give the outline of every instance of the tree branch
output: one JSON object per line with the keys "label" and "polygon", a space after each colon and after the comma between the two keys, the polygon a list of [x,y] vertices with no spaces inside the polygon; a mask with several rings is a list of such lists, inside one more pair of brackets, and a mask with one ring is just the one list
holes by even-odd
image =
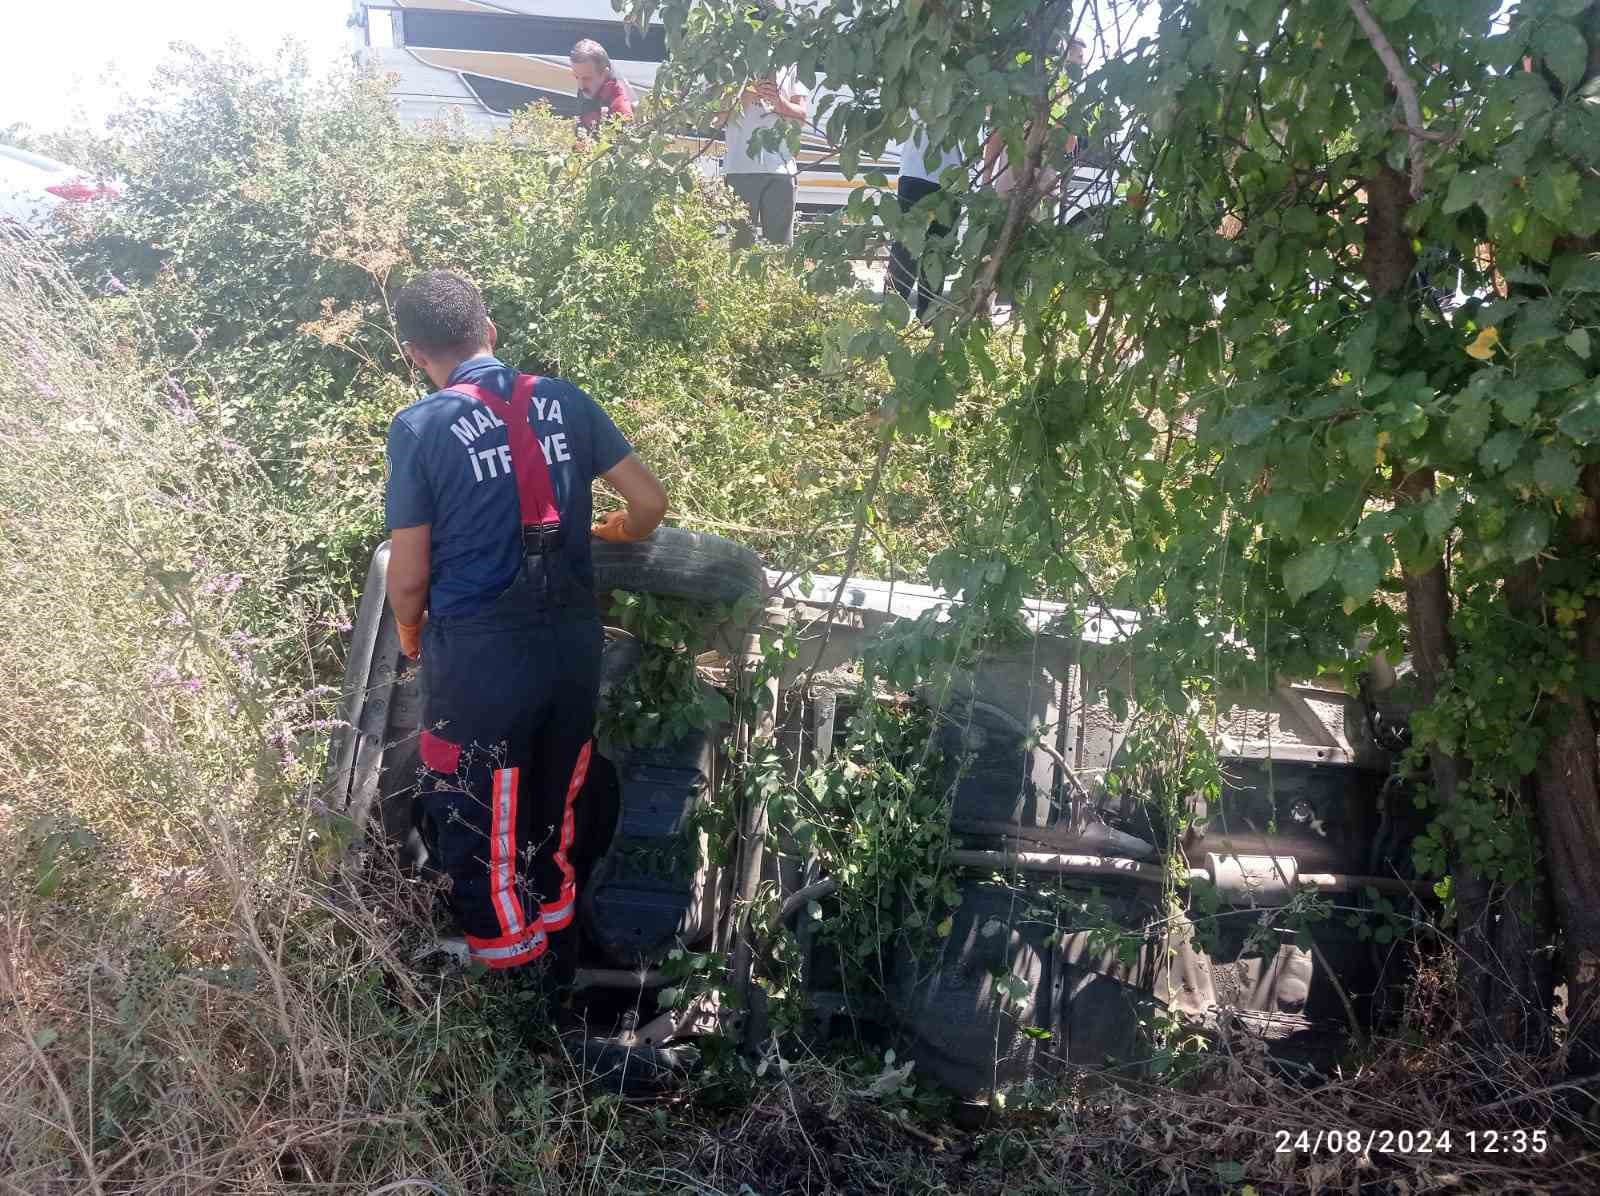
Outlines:
{"label": "tree branch", "polygon": [[1349,7],[1385,68],[1404,110],[1410,145],[1410,189],[1413,200],[1421,199],[1424,179],[1423,145],[1425,129],[1417,92],[1392,44],[1372,14],[1365,0],[1348,0]]}
{"label": "tree branch", "polygon": [[803,674],[802,691],[809,688],[812,678],[820,666],[828,646],[837,615],[842,606],[843,595],[855,571],[871,505],[875,500],[889,453],[893,443],[893,433],[885,431],[880,433],[882,437],[874,463],[874,467],[863,493],[843,571],[828,611],[825,630],[809,669]]}

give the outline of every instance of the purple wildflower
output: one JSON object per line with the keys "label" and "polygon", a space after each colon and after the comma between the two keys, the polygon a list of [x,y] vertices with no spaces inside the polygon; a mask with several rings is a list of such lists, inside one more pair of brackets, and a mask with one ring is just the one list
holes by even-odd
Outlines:
{"label": "purple wildflower", "polygon": [[203,679],[196,677],[192,677],[186,679],[181,682],[181,688],[190,693],[195,693],[199,692],[203,685]]}
{"label": "purple wildflower", "polygon": [[200,588],[200,594],[230,596],[239,590],[244,579],[242,574],[236,573],[229,573],[215,576],[204,583]]}
{"label": "purple wildflower", "polygon": [[192,401],[186,390],[175,376],[168,374],[164,380],[167,392],[169,409],[183,421],[188,422],[195,418],[195,412]]}
{"label": "purple wildflower", "polygon": [[119,296],[127,294],[128,289],[124,282],[113,274],[107,276],[105,288],[108,293]]}
{"label": "purple wildflower", "polygon": [[24,342],[24,356],[29,372],[39,374],[45,371],[49,365],[49,361],[42,344],[37,337],[29,335]]}

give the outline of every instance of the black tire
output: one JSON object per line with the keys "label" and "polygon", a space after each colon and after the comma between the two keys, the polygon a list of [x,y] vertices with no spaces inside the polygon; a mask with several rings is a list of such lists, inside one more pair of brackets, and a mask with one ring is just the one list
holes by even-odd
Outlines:
{"label": "black tire", "polygon": [[700,1051],[691,1044],[677,1044],[663,1047],[643,1046],[626,1046],[609,1039],[588,1038],[568,1047],[571,1054],[580,1060],[595,1082],[607,1091],[624,1096],[647,1096],[664,1094],[680,1088],[700,1062]]}
{"label": "black tire", "polygon": [[[1007,886],[970,881],[961,885],[961,903],[951,915],[951,927],[938,958],[917,960],[904,948],[896,962],[895,1007],[919,1076],[931,1077],[966,1100],[1071,1068],[1136,1067],[1146,1059],[1141,1027],[1163,1005],[1150,995],[1156,956],[1147,944],[1132,967],[1122,961],[1119,944],[1104,944],[1100,927],[1089,917],[1078,927],[1034,911]],[[1129,930],[1148,928],[1157,911],[1140,897],[1112,892],[1102,897],[1116,921]],[[1014,977],[1028,986],[1020,1005],[1008,1005],[1000,998],[1000,983]]]}
{"label": "black tire", "polygon": [[618,543],[596,540],[592,547],[596,592],[623,590],[731,605],[747,598],[763,598],[766,591],[766,575],[760,559],[748,548],[719,536],[663,526],[644,541]]}

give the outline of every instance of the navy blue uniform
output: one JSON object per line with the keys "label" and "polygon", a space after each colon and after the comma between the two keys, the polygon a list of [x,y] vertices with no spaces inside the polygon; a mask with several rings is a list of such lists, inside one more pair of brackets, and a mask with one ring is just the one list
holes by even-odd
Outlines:
{"label": "navy blue uniform", "polygon": [[632,450],[610,419],[585,392],[564,380],[522,376],[486,354],[459,365],[445,388],[398,413],[390,428],[387,521],[392,529],[430,524],[429,618],[423,633],[424,728],[420,745],[425,772],[418,812],[429,850],[453,881],[451,901],[473,958],[498,969],[531,963],[560,941],[574,916],[577,884],[570,855],[575,831],[574,806],[588,769],[602,645],[590,554],[593,478],[617,465]]}
{"label": "navy blue uniform", "polygon": [[[447,388],[405,408],[395,417],[388,434],[389,479],[386,503],[387,526],[393,529],[431,524],[430,617],[471,613],[488,605],[515,577],[521,565],[518,496],[510,475],[507,433],[490,409],[448,386],[475,383],[509,399],[517,373],[486,354],[463,363],[451,374]],[[562,526],[583,533],[567,537],[563,550],[577,580],[592,585],[589,530],[592,520],[592,480],[622,462],[632,448],[604,411],[580,387],[559,378],[539,378],[533,391],[533,421],[555,494]]]}

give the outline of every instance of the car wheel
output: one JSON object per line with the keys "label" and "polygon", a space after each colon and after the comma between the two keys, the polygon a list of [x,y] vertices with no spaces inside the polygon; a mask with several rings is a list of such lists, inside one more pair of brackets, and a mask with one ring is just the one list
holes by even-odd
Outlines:
{"label": "car wheel", "polygon": [[748,598],[760,599],[766,592],[766,573],[759,558],[748,548],[719,536],[663,526],[643,541],[626,542],[596,541],[592,547],[596,591],[623,590],[730,605]]}

